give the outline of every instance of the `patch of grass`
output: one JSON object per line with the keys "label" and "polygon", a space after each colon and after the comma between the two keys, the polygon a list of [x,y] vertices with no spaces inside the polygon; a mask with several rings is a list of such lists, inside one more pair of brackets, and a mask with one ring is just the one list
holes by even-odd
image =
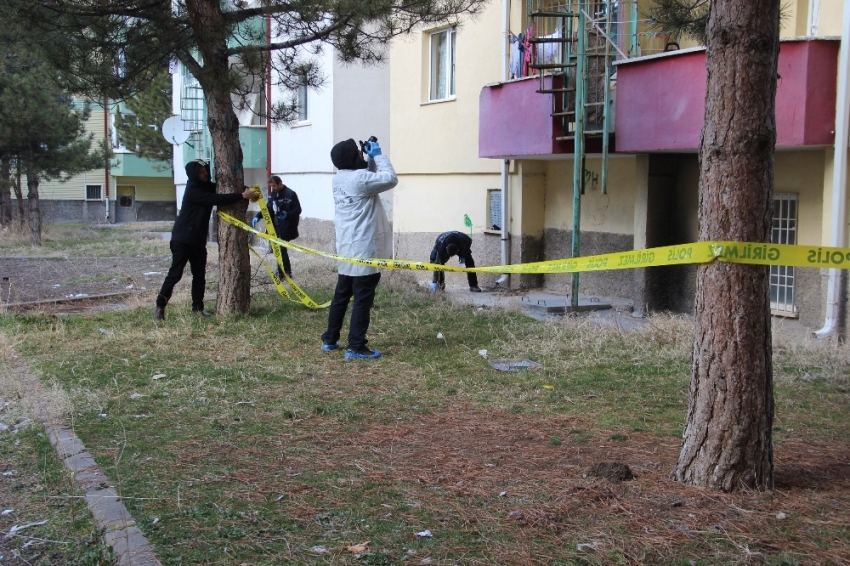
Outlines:
{"label": "patch of grass", "polygon": [[[776,347],[777,469],[782,491],[776,497],[755,492],[719,497],[670,482],[687,409],[693,327],[685,317],[656,317],[634,334],[596,326],[580,318],[539,322],[512,311],[463,306],[419,291],[389,275],[379,288],[369,335],[370,344],[385,353],[380,360],[345,361],[341,352],[322,353],[319,348],[327,314],[308,310],[255,287],[250,315],[203,320],[190,316],[186,283],[172,302],[165,324],[152,325],[149,308],[61,317],[38,315],[0,317],[0,330],[48,385],[55,384],[64,393],[63,412],[114,484],[164,564],[416,564],[429,557],[432,564],[710,564],[747,562],[755,551],[765,563],[805,562],[814,555],[822,563],[838,563],[849,548],[840,480],[848,430],[847,352],[841,347],[808,350],[792,342]],[[332,296],[333,266],[295,257],[296,278],[316,301]],[[638,479],[616,485],[584,474],[598,461],[624,461],[635,471]],[[539,371],[499,372],[477,353],[483,348],[494,358],[534,360],[543,366]],[[370,540],[368,550],[356,556],[345,548]],[[777,523],[778,511],[802,519]],[[429,529],[433,538],[416,536]]]}
{"label": "patch of grass", "polygon": [[[104,545],[101,532],[97,530],[80,492],[69,473],[59,461],[44,432],[32,423],[35,417],[28,402],[26,392],[10,373],[10,369],[3,364],[0,368],[0,390],[4,399],[0,406],[0,422],[16,433],[0,431],[0,508],[4,511],[0,518],[0,553],[9,564],[25,564],[44,566],[60,564],[72,564],[84,566],[106,566],[114,563],[111,549]],[[15,525],[19,527],[31,524],[14,535],[8,534]]]}

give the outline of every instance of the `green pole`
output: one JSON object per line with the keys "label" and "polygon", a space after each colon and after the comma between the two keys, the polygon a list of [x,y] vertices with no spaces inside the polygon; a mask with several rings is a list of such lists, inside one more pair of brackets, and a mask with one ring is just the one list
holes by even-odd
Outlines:
{"label": "green pole", "polygon": [[[585,43],[586,25],[586,17],[579,3],[578,24],[578,36],[576,64],[575,119],[574,152],[572,246],[571,257],[580,257],[580,227],[581,205],[581,190],[583,179],[585,113],[586,69],[586,47]],[[577,312],[579,300],[579,273],[572,273],[572,288],[571,301],[573,312]]]}

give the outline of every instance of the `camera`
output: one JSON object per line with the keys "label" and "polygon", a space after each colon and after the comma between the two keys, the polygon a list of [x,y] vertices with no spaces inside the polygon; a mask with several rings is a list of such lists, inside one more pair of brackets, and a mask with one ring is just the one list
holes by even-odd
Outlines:
{"label": "camera", "polygon": [[375,136],[371,136],[366,142],[360,141],[359,140],[360,149],[362,153],[366,153],[368,145],[372,142],[377,142],[378,140]]}

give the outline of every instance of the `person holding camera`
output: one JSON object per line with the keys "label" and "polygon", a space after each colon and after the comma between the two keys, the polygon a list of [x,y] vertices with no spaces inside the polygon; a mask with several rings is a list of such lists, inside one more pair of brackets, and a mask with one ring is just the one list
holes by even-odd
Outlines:
{"label": "person holding camera", "polygon": [[[278,238],[288,242],[299,237],[298,227],[302,210],[297,194],[283,183],[279,176],[275,175],[269,178],[268,185],[267,205],[273,222],[275,233]],[[283,265],[283,271],[278,265],[278,275],[282,280],[284,271],[290,278],[292,275],[291,264],[286,246],[280,246]],[[262,212],[258,212],[250,224],[253,228],[262,218]]]}
{"label": "person holding camera", "polygon": [[[336,246],[337,254],[351,258],[390,258],[392,253],[392,231],[379,195],[397,186],[398,179],[389,159],[383,154],[375,137],[359,146],[352,138],[339,143],[331,149],[331,159],[338,171],[332,181],[335,216]],[[371,310],[381,274],[377,267],[339,261],[338,266],[338,279],[334,295],[329,309],[327,330],[322,334],[322,351],[327,352],[340,348],[338,341],[349,302],[353,297],[347,347],[345,359],[367,359],[381,357],[381,352],[367,348],[366,334],[370,323]],[[361,151],[367,155],[368,161],[363,158]]]}
{"label": "person holding camera", "polygon": [[[472,238],[463,233],[456,231],[450,231],[440,235],[437,239],[430,255],[430,263],[437,263],[444,265],[452,256],[458,256],[460,263],[468,268],[474,268],[475,264],[471,252]],[[445,274],[441,271],[434,271],[433,280],[430,286],[430,291],[445,290]],[[482,292],[478,285],[477,273],[469,271],[467,276],[470,292]]]}
{"label": "person holding camera", "polygon": [[163,321],[165,317],[165,308],[172,295],[173,289],[182,277],[186,264],[189,263],[192,276],[191,295],[193,312],[204,317],[212,316],[204,311],[205,273],[207,258],[206,244],[208,237],[209,224],[213,207],[234,204],[244,199],[255,200],[259,195],[252,189],[245,187],[243,193],[217,194],[217,184],[210,181],[210,167],[204,160],[198,159],[187,164],[185,168],[188,180],[185,189],[181,208],[173,227],[170,243],[172,255],[172,264],[167,274],[156,300],[154,312],[154,321]]}

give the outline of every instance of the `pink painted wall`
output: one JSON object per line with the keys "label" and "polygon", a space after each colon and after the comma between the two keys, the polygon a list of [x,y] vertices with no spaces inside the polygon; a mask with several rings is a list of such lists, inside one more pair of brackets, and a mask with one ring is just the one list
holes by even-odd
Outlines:
{"label": "pink painted wall", "polygon": [[[703,121],[706,75],[704,50],[627,62],[617,66],[616,134],[617,152],[685,151],[698,149]],[[832,145],[835,109],[838,40],[808,40],[781,42],[778,66],[779,80],[776,100],[777,146]]]}
{"label": "pink painted wall", "polygon": [[[486,158],[504,157],[541,156],[564,152],[565,148],[563,144],[555,140],[561,124],[552,117],[552,95],[537,93],[540,84],[538,76],[484,87],[480,93],[479,116],[479,157]],[[551,78],[546,77],[547,85],[551,85]]]}

